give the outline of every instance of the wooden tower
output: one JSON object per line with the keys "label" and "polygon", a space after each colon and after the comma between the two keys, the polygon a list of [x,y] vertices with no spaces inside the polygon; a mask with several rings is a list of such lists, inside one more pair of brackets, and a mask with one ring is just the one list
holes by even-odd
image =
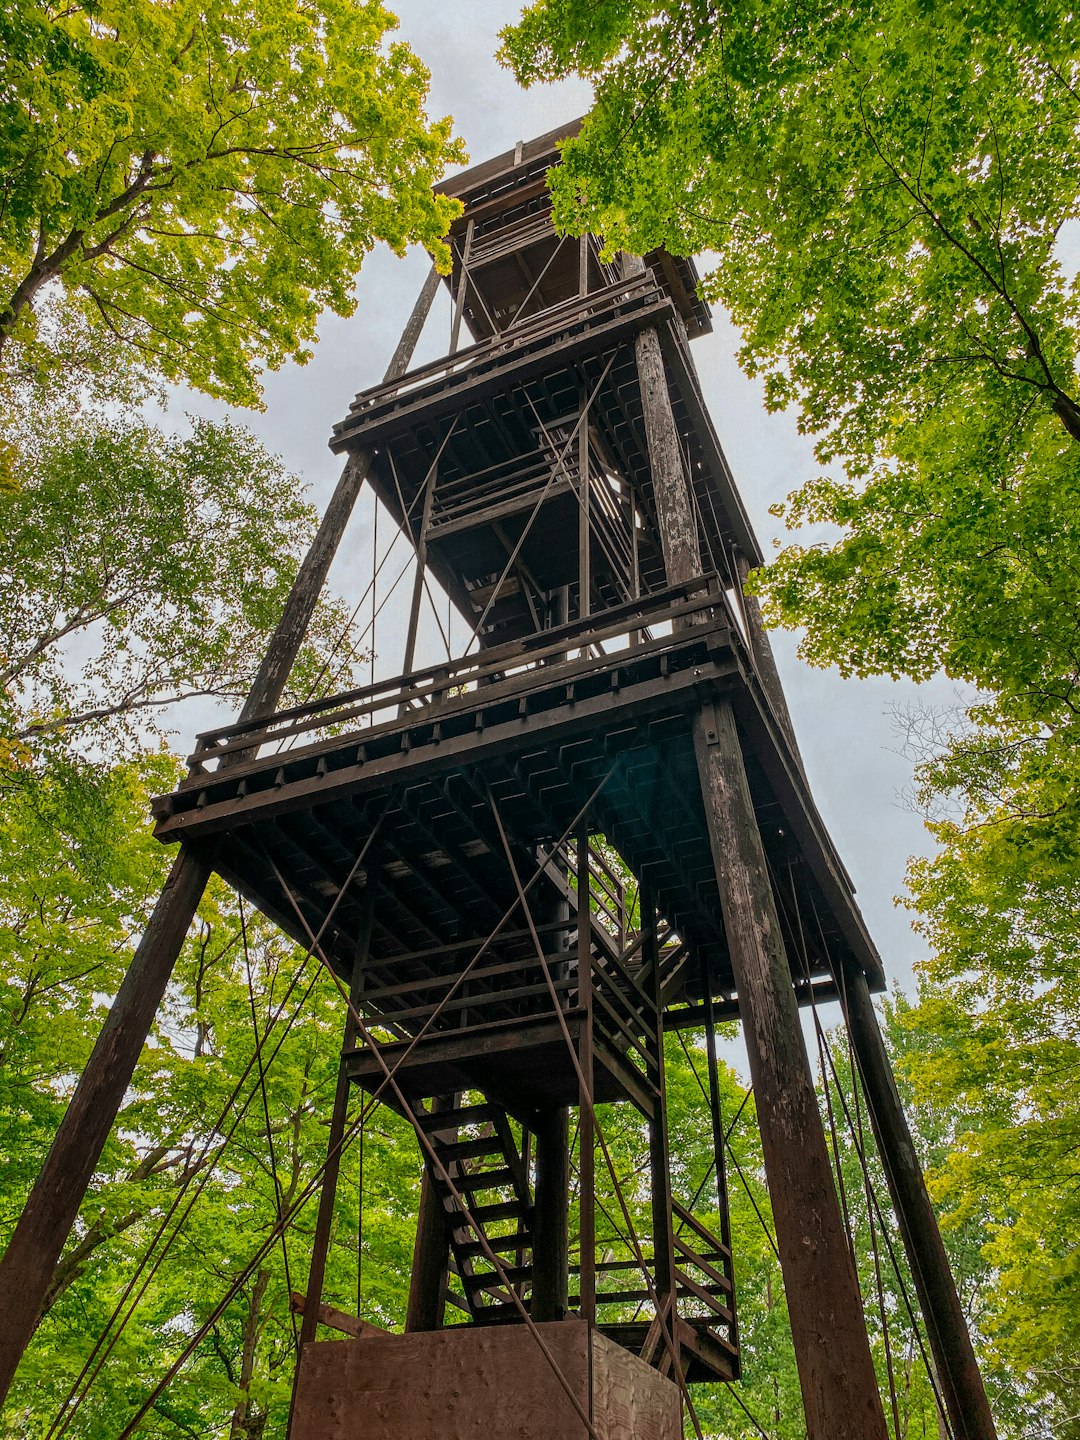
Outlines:
{"label": "wooden tower", "polygon": [[[187,780],[156,804],[157,835],[182,847],[164,896],[0,1272],[0,1299],[29,1291],[51,1272],[206,878],[213,868],[337,973],[349,1014],[305,1315],[293,1440],[474,1434],[674,1437],[695,1382],[737,1378],[740,1362],[716,1078],[714,1023],[738,1017],[745,1035],[810,1436],[815,1440],[884,1440],[885,1427],[853,1265],[842,1225],[797,1008],[813,999],[839,999],[851,1033],[954,1436],[987,1440],[994,1432],[960,1308],[881,1042],[870,994],[884,987],[883,969],[807,787],[765,632],[742,582],[762,558],[704,403],[688,343],[711,328],[692,264],[660,252],[607,264],[595,239],[557,237],[545,179],[563,129],[467,171],[442,187],[465,203],[453,232],[451,353],[417,370],[407,365],[439,278],[430,278],[383,384],[358,396],[330,442],[347,467],[240,722],[200,736]],[[390,1337],[355,1322],[353,1340],[314,1342],[348,1087],[374,1094],[412,1121],[425,1168],[405,1335]],[[274,709],[360,485],[366,479],[416,549],[417,573],[400,677],[290,710]],[[706,1030],[711,1092],[701,1118],[716,1137],[718,1233],[711,1233],[672,1181],[665,1108],[664,1033],[688,1026]],[[595,1193],[608,1150],[596,1105],[628,1105],[640,1116],[650,1189],[644,1225],[623,1208],[622,1243],[597,1254]],[[424,586],[433,577],[473,633],[463,655],[423,669],[415,663]],[[0,1359],[14,1364],[28,1333],[18,1307],[0,1320]]]}

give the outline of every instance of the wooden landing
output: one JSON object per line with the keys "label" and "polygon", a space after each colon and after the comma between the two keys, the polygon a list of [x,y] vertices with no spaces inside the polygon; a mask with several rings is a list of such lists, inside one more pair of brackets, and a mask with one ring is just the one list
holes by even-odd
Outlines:
{"label": "wooden landing", "polygon": [[[644,629],[640,612],[609,612],[585,631],[579,623],[539,636],[534,647],[508,646],[519,662],[512,673],[499,650],[278,716],[270,724],[227,727],[201,739],[190,777],[177,792],[154,802],[160,839],[214,844],[215,868],[302,944],[321,931],[323,951],[348,974],[368,873],[380,872],[372,954],[387,966],[383,982],[428,976],[459,967],[463,953],[481,945],[517,900],[492,807],[497,806],[522,883],[536,873],[539,854],[564,832],[591,798],[592,829],[605,835],[637,876],[649,875],[662,915],[697,957],[705,957],[714,997],[730,1006],[735,1000],[692,738],[693,719],[718,696],[729,696],[736,711],[751,792],[793,958],[806,944],[811,976],[828,979],[830,966],[852,961],[881,989],[883,974],[846,876],[750,667],[723,594],[703,581],[668,592]],[[499,942],[506,963],[536,955],[519,913]],[[547,921],[557,910],[558,888],[543,874],[530,894],[538,921]],[[696,964],[669,1003],[676,1007],[701,996]],[[801,963],[793,959],[793,980],[805,981]]]}

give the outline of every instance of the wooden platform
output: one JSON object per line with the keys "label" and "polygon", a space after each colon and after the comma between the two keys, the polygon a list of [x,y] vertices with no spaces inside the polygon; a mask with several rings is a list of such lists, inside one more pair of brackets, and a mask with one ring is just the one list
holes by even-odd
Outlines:
{"label": "wooden platform", "polygon": [[[277,716],[269,724],[229,727],[204,737],[182,789],[155,802],[159,838],[214,843],[215,868],[302,944],[320,930],[325,953],[348,974],[368,869],[377,865],[381,878],[372,951],[386,964],[386,984],[452,971],[465,951],[482,943],[517,898],[491,805],[503,816],[518,873],[524,880],[594,792],[593,821],[637,876],[647,872],[669,927],[706,961],[715,999],[737,1007],[691,738],[691,718],[720,693],[733,697],[755,810],[794,955],[808,947],[811,975],[827,982],[831,966],[852,958],[880,990],[884,978],[846,877],[746,659],[740,635],[722,594],[703,580],[603,616],[539,636],[533,648],[511,647],[519,668],[505,674],[506,655],[497,651]],[[500,942],[507,962],[536,956],[519,916]],[[532,895],[538,917],[551,913],[559,897],[553,881],[542,875]],[[668,1002],[674,1011],[701,998],[695,969]],[[503,1018],[531,1013],[510,998]],[[600,645],[610,652],[600,658],[581,651]]]}

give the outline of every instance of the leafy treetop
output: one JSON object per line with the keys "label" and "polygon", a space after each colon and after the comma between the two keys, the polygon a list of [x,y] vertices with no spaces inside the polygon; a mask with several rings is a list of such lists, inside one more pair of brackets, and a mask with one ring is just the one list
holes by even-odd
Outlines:
{"label": "leafy treetop", "polygon": [[321,309],[352,313],[354,278],[366,253],[381,239],[400,254],[410,242],[423,244],[445,261],[442,237],[456,208],[430,188],[461,151],[448,119],[432,122],[425,113],[428,72],[405,43],[385,41],[395,17],[371,0],[188,0],[108,0],[60,5],[41,0],[17,0],[0,14],[3,83],[0,87],[0,343],[33,337],[39,297],[56,280],[95,324],[121,336],[161,373],[238,404],[258,404],[260,368],[307,356]]}

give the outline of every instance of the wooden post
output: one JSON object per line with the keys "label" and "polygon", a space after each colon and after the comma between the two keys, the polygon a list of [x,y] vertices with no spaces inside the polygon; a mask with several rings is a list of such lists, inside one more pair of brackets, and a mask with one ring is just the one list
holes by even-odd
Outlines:
{"label": "wooden post", "polygon": [[592,954],[589,861],[589,829],[584,824],[577,837],[578,999],[584,1011],[579,1044],[579,1061],[584,1081],[579,1100],[579,1315],[590,1323],[595,1322],[596,1306],[595,1235],[595,1139],[592,1115],[593,1085],[593,1043]]}
{"label": "wooden post", "polygon": [[926,1326],[938,1380],[955,1440],[996,1440],[996,1430],[948,1260],[888,1058],[865,976],[852,966],[841,976],[841,999],[868,1105],[875,1136]]}
{"label": "wooden post", "polygon": [[648,978],[649,993],[655,1012],[656,1081],[657,1093],[654,1112],[649,1121],[654,1280],[659,1314],[663,1315],[670,1300],[669,1323],[673,1341],[677,1333],[675,1322],[675,1263],[666,1114],[665,1075],[659,954],[656,931],[656,913],[650,887],[643,875],[640,894],[641,922],[644,933],[642,955]]}
{"label": "wooden post", "polygon": [[357,1034],[356,1018],[369,957],[378,886],[374,869],[369,872],[363,897],[357,946],[350,986],[349,1006],[345,1020],[341,1058],[329,1128],[326,1165],[324,1169],[305,1299],[305,1307],[299,1338],[301,1347],[315,1338],[329,1246],[340,1166],[341,1150],[347,1117],[349,1092],[346,1056],[355,1046]]}
{"label": "wooden post", "polygon": [[544,1110],[535,1124],[536,1170],[532,1257],[532,1317],[536,1322],[560,1320],[566,1315],[568,1301],[568,1234],[569,1144],[568,1110],[563,1106]]}
{"label": "wooden post", "polygon": [[[441,1195],[439,1183],[429,1164],[425,1162],[422,1181],[405,1326],[407,1332],[436,1330],[442,1326],[449,1270],[450,1220]],[[457,1138],[457,1126],[430,1134],[431,1143],[451,1142]],[[456,1097],[437,1097],[432,1103],[432,1112],[453,1111]]]}
{"label": "wooden post", "polygon": [[[694,578],[703,573],[697,526],[679,437],[672,410],[661,346],[657,330],[650,328],[640,331],[635,340],[635,354],[640,386],[656,512],[669,584]],[[624,254],[621,267],[624,277],[644,273],[644,260]]]}
{"label": "wooden post", "polygon": [[[42,1167],[0,1264],[0,1405],[6,1396],[17,1366],[35,1328],[57,1264],[120,1106],[212,869],[212,853],[182,846]],[[358,453],[349,459],[293,587],[239,718],[247,720],[272,713],[282,694],[366,472],[367,456]],[[384,378],[389,381],[406,372],[438,285],[438,274],[432,269]]]}
{"label": "wooden post", "polygon": [[467,224],[466,235],[461,258],[459,282],[454,304],[449,351],[450,356],[455,354],[458,347],[468,284],[468,266],[470,262],[475,223],[471,218]]}
{"label": "wooden post", "polygon": [[[705,1026],[710,1115],[715,1161],[716,1182],[721,1242],[728,1252],[728,1265],[731,1269],[724,1269],[734,1283],[734,1270],[726,1163],[726,1147],[720,1096],[715,1026],[711,980],[707,962],[703,956],[701,963],[702,988],[705,1010]],[[728,1337],[733,1347],[738,1348],[738,1307],[732,1304],[732,1317]]]}
{"label": "wooden post", "polygon": [[[722,700],[693,716],[694,743],[724,922],[756,1098],[767,1176],[783,1270],[809,1440],[886,1440],[886,1429],[854,1267],[846,1241],[787,960],[730,704]],[[701,565],[696,523],[656,333],[644,330],[636,344],[657,515],[669,584],[696,577]]]}
{"label": "wooden post", "polygon": [[845,1236],[787,960],[730,704],[724,699],[694,717],[694,742],[724,921],[757,1104],[767,1179],[784,1278],[809,1440],[887,1440],[885,1422],[868,1340],[857,1278]]}
{"label": "wooden post", "polygon": [[581,420],[578,432],[578,459],[580,494],[579,521],[579,560],[578,565],[579,591],[578,618],[587,617],[591,611],[591,499],[589,479],[589,447],[586,388],[583,383],[580,390]]}

